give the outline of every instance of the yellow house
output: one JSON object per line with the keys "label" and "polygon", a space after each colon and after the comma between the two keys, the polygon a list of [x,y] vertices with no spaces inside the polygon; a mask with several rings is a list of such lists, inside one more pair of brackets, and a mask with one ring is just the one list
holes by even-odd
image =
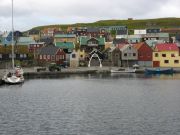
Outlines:
{"label": "yellow house", "polygon": [[157,44],[155,47],[153,54],[153,67],[180,67],[180,56],[179,49],[175,43],[164,43],[162,44]]}

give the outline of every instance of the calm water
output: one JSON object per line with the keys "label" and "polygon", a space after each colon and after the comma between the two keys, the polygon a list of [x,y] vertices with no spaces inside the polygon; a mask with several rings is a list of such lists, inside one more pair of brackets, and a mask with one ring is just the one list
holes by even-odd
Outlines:
{"label": "calm water", "polygon": [[180,135],[180,75],[170,76],[160,76],[146,77],[143,75],[128,74],[124,75],[94,75],[68,76],[55,79],[37,79],[27,80],[23,85],[11,86],[0,86],[0,135],[79,135],[120,135],[118,134],[127,135]]}

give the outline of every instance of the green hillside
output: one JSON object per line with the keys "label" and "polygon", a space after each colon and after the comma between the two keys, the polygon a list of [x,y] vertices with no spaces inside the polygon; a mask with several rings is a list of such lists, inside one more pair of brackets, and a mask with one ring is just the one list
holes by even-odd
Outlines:
{"label": "green hillside", "polygon": [[180,27],[180,18],[160,18],[156,19],[151,19],[135,20],[103,20],[92,23],[81,23],[66,25],[55,25],[41,26],[33,28],[34,29],[38,29],[40,30],[46,27],[60,27],[64,30],[66,30],[68,26],[73,27],[90,27],[107,26],[120,25],[127,26],[129,30],[130,29],[135,29],[152,28],[175,28]]}

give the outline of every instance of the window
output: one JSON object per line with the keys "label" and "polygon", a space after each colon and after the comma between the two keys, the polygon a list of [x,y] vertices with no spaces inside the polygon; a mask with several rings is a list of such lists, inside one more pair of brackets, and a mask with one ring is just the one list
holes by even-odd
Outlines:
{"label": "window", "polygon": [[80,55],[81,59],[83,56],[84,55]]}
{"label": "window", "polygon": [[166,54],[162,54],[162,57],[166,57]]}
{"label": "window", "polygon": [[24,58],[27,58],[27,54],[24,54]]}
{"label": "window", "polygon": [[53,54],[51,57],[52,62],[53,61],[55,61],[55,56]]}
{"label": "window", "polygon": [[169,63],[169,60],[164,60],[164,63],[167,64]]}
{"label": "window", "polygon": [[2,58],[2,54],[0,54],[0,58]]}
{"label": "window", "polygon": [[136,53],[133,53],[133,56],[136,56]]}
{"label": "window", "polygon": [[47,59],[50,59],[50,55],[47,55]]}
{"label": "window", "polygon": [[76,54],[72,54],[72,58],[76,58]]}
{"label": "window", "polygon": [[23,58],[25,56],[22,54],[20,54],[20,58]]}
{"label": "window", "polygon": [[175,57],[175,54],[171,54],[171,57]]}
{"label": "window", "polygon": [[155,57],[158,57],[158,53],[155,53]]}
{"label": "window", "polygon": [[12,54],[9,54],[9,58],[12,58]]}
{"label": "window", "polygon": [[46,59],[46,55],[43,55],[43,59]]}
{"label": "window", "polygon": [[124,56],[127,57],[127,53],[124,53]]}
{"label": "window", "polygon": [[40,61],[42,59],[42,55],[40,55]]}
{"label": "window", "polygon": [[174,60],[175,65],[176,64],[179,64],[179,60]]}

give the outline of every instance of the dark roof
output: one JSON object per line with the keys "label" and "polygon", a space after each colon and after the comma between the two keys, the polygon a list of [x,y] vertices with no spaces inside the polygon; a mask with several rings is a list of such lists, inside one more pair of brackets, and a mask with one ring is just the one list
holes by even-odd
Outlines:
{"label": "dark roof", "polygon": [[124,44],[128,43],[126,39],[122,38],[120,39],[115,39],[113,40],[113,44],[116,44],[114,45],[119,44]]}
{"label": "dark roof", "polygon": [[118,30],[116,31],[116,35],[127,35],[127,29],[121,29],[123,30]]}
{"label": "dark roof", "polygon": [[33,29],[35,30],[30,30],[29,33],[29,35],[39,34],[41,32],[39,30]]}
{"label": "dark roof", "polygon": [[59,49],[59,47],[57,47],[49,45],[50,46],[46,46],[39,49],[39,54],[43,54],[42,55],[44,54],[49,55],[55,55],[56,53]]}
{"label": "dark roof", "polygon": [[51,37],[41,37],[40,42],[44,42],[45,44],[49,44],[53,43],[54,39]]}
{"label": "dark roof", "polygon": [[88,27],[87,30],[88,33],[99,32],[100,31],[99,28],[92,28]]}
{"label": "dark roof", "polygon": [[146,29],[146,32],[149,33],[160,33],[160,29],[159,28],[155,28],[153,29]]}

